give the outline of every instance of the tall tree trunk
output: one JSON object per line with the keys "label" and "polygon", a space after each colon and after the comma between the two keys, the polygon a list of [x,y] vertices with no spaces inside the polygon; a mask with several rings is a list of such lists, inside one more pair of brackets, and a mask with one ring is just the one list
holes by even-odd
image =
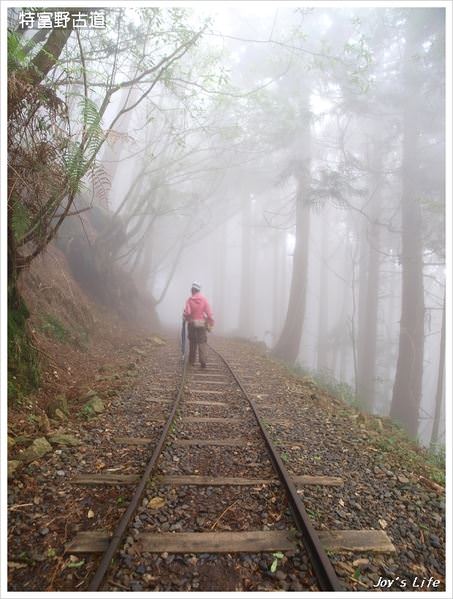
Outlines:
{"label": "tall tree trunk", "polygon": [[271,329],[272,335],[272,345],[274,346],[281,332],[282,318],[282,296],[285,292],[286,248],[286,236],[278,229],[274,231],[273,250],[273,271],[272,284],[273,298],[272,325]]}
{"label": "tall tree trunk", "polygon": [[[390,416],[404,426],[410,436],[417,437],[422,388],[424,341],[424,304],[421,208],[417,198],[418,191],[416,178],[418,159],[418,115],[414,105],[415,97],[408,92],[403,114],[402,202],[401,209],[402,244],[401,253],[402,277],[402,299],[398,356]],[[409,29],[407,37],[405,55],[405,80],[409,83],[411,78],[413,58],[416,49]]]}
{"label": "tall tree trunk", "polygon": [[[379,229],[375,222],[379,211],[380,201],[379,190],[380,186],[379,173],[372,178],[373,196],[369,213],[369,221],[367,221],[361,236],[360,284],[359,297],[359,325],[357,355],[358,367],[357,393],[364,407],[369,411],[373,411],[375,400],[376,358],[379,276]],[[382,169],[382,156],[377,143],[372,153],[370,166],[377,174]]]}
{"label": "tall tree trunk", "polygon": [[444,296],[441,333],[439,361],[437,385],[435,403],[435,411],[430,443],[432,447],[439,442],[439,433],[441,418],[444,393],[445,359],[446,322],[446,301]]}
{"label": "tall tree trunk", "polygon": [[254,290],[252,264],[252,250],[253,246],[252,241],[253,232],[252,223],[252,207],[250,198],[247,197],[242,215],[242,234],[241,247],[242,251],[241,278],[241,290],[239,314],[239,330],[241,335],[247,338],[251,337],[253,333],[252,310]]}
{"label": "tall tree trunk", "polygon": [[225,331],[225,276],[227,251],[226,244],[226,222],[220,226],[217,239],[214,247],[213,274],[212,278],[214,283],[213,296],[213,305],[212,307],[216,324],[216,328],[220,334]]}
{"label": "tall tree trunk", "polygon": [[[55,65],[69,38],[72,32],[72,20],[70,20],[66,28],[52,30],[44,45],[33,59],[32,66],[21,72],[21,76],[30,84],[35,85],[40,84]],[[74,9],[68,10],[72,14]]]}
{"label": "tall tree trunk", "polygon": [[328,260],[329,218],[329,214],[328,209],[325,209],[322,225],[322,238],[321,261],[319,271],[319,308],[318,321],[317,344],[317,371],[324,371],[328,369],[327,353],[328,317],[328,273],[327,264]]}
{"label": "tall tree trunk", "polygon": [[310,217],[310,206],[307,198],[309,186],[309,167],[305,166],[298,175],[296,202],[296,239],[294,253],[290,294],[286,318],[281,335],[274,349],[275,355],[290,363],[294,363],[298,357],[303,328],[303,323],[305,314],[309,243]]}

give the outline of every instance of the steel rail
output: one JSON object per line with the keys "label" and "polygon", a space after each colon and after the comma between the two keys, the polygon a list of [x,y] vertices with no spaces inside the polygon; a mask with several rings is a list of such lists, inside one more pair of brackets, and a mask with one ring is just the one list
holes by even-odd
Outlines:
{"label": "steel rail", "polygon": [[344,591],[344,587],[342,586],[311,522],[306,511],[302,501],[297,493],[297,489],[277,451],[259,416],[255,403],[251,398],[237,375],[222,354],[211,346],[209,346],[213,352],[217,354],[227,367],[249,403],[252,409],[271,456],[274,467],[286,492],[297,527],[301,533],[303,544],[309,555],[321,591]]}
{"label": "steel rail", "polygon": [[150,476],[157,462],[176,414],[182,395],[186,377],[187,367],[187,361],[184,361],[181,383],[171,412],[168,418],[157,444],[142,476],[136,487],[134,494],[129,504],[127,509],[123,514],[111,538],[93,578],[89,583],[88,591],[98,591],[111,564],[111,561],[115,554],[123,538],[127,528],[133,516],[142,497]]}

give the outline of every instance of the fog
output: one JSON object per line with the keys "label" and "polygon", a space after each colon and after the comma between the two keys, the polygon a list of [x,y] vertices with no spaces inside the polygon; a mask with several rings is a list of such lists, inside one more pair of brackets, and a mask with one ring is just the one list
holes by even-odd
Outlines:
{"label": "fog", "polygon": [[[114,266],[127,273],[146,307],[133,310],[145,329],[164,327],[179,335],[183,306],[194,280],[199,282],[212,307],[216,324],[212,334],[238,336],[262,343],[269,353],[321,381],[367,411],[391,417],[425,444],[444,444],[444,401],[441,334],[445,291],[444,174],[445,130],[445,11],[441,8],[303,8],[273,5],[208,5],[204,8],[110,10],[103,39],[81,29],[80,39],[84,52],[86,79],[82,77],[77,39],[69,39],[66,60],[77,74],[58,92],[68,101],[72,129],[81,129],[79,94],[85,93],[97,108],[106,140],[97,151],[95,169],[76,198],[76,208],[91,207],[81,215],[69,217],[58,233],[58,241],[70,257],[70,240],[92,234],[90,250],[102,255],[104,271]],[[83,278],[82,244],[72,262]],[[111,89],[117,85],[104,104],[107,78]]]}

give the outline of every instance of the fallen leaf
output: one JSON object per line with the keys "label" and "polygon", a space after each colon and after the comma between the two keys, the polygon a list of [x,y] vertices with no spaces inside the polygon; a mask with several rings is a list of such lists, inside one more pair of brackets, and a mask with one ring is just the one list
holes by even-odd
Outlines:
{"label": "fallen leaf", "polygon": [[68,568],[78,568],[82,566],[85,562],[85,560],[83,559],[80,561],[76,562],[72,562],[67,565]]}
{"label": "fallen leaf", "polygon": [[386,529],[388,525],[388,524],[385,519],[379,519],[378,521],[382,529]]}
{"label": "fallen leaf", "polygon": [[369,560],[365,558],[361,558],[354,560],[352,563],[354,567],[367,565],[369,564]]}
{"label": "fallen leaf", "polygon": [[94,518],[95,515],[93,510],[90,509],[87,514],[87,516],[89,519]]}
{"label": "fallen leaf", "polygon": [[13,562],[9,561],[11,562],[8,562],[8,568],[11,569],[19,569],[26,568],[27,566],[27,564],[23,563]]}
{"label": "fallen leaf", "polygon": [[158,509],[164,506],[166,503],[165,499],[157,496],[157,497],[152,498],[148,503],[148,507],[152,509]]}

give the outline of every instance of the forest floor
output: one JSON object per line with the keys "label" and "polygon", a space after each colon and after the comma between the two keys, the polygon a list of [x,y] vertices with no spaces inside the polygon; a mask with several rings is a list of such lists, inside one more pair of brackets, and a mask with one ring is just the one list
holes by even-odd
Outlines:
{"label": "forest floor", "polygon": [[[52,349],[61,373],[65,363],[67,375],[59,374],[55,389],[48,383],[30,402],[9,410],[9,430],[11,441],[9,460],[18,461],[9,483],[9,590],[14,591],[56,591],[85,590],[97,561],[64,554],[64,546],[79,530],[112,529],[122,512],[132,491],[130,487],[81,487],[70,484],[73,477],[84,472],[138,473],[145,465],[143,447],[118,446],[117,436],[144,436],[157,439],[164,405],[146,403],[151,398],[173,397],[181,366],[174,362],[175,341],[155,335],[133,335],[98,344],[93,350],[79,353],[76,365],[72,353],[65,354],[63,341]],[[431,576],[441,582],[435,591],[444,589],[445,530],[444,493],[439,481],[442,475],[420,450],[386,419],[370,417],[318,388],[310,378],[298,376],[263,353],[262,349],[244,341],[212,338],[214,345],[235,359],[236,370],[244,375],[244,385],[253,395],[264,416],[287,418],[289,424],[268,426],[274,439],[293,439],[295,444],[286,448],[283,456],[290,473],[340,476],[345,481],[342,487],[304,487],[302,498],[317,529],[384,529],[397,549],[396,554],[330,554],[336,570],[349,590],[372,590],[380,578],[395,581],[390,590],[414,590],[414,586]],[[207,574],[212,566],[211,556],[192,556],[187,564],[162,554],[153,565],[141,563],[109,590],[192,590],[303,590],[283,563],[274,574],[266,561],[225,563],[218,580]],[[157,530],[173,530],[175,515],[190,500],[179,491],[172,499],[170,512],[163,510],[156,522]],[[36,437],[51,441],[46,454],[30,461],[24,460],[28,447]],[[52,417],[39,405],[42,401],[51,414],[55,406],[55,397],[66,389],[67,411]],[[210,529],[215,513],[203,519],[184,522],[183,531]],[[91,389],[103,403],[103,411],[97,414],[85,408]],[[232,513],[218,528],[235,526]],[[265,526],[277,526],[266,513]]]}

